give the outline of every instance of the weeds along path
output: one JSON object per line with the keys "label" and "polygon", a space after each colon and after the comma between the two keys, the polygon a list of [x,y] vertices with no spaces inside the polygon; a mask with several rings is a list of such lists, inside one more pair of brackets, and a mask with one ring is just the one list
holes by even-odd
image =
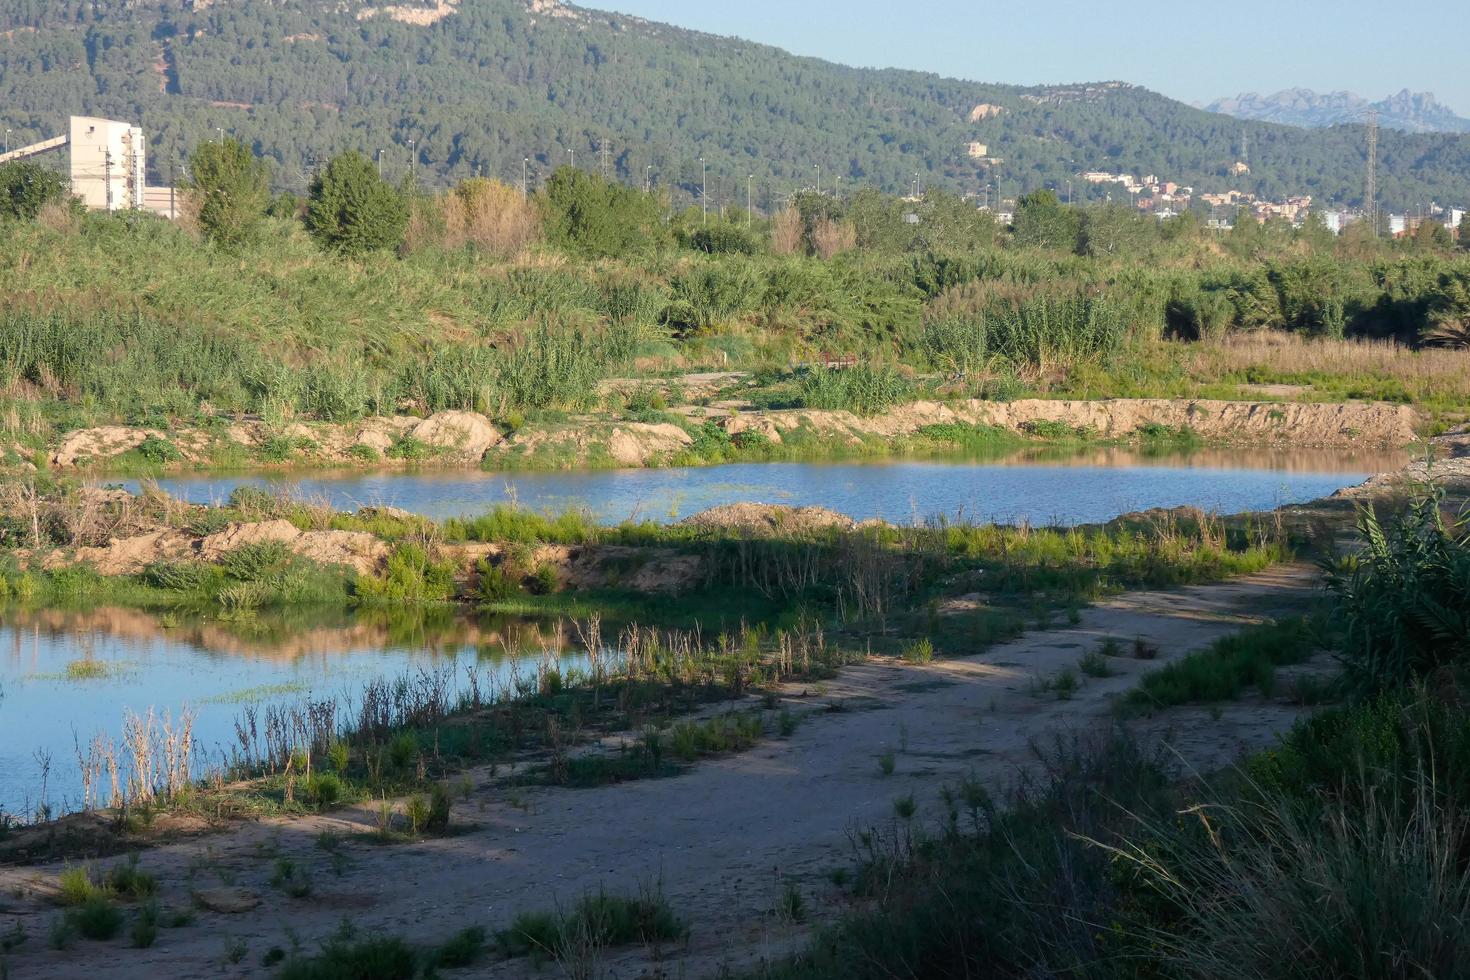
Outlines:
{"label": "weeds along path", "polygon": [[[688,940],[654,951],[639,949],[609,955],[606,976],[635,977],[659,967],[669,976],[704,977],[790,952],[806,940],[811,923],[838,911],[846,899],[828,875],[851,864],[850,834],[858,828],[894,824],[896,799],[914,798],[919,822],[939,819],[939,788],[971,773],[997,791],[1033,758],[1033,745],[1112,724],[1112,701],[1142,674],[1235,630],[1310,604],[1318,576],[1307,566],[1286,566],[1233,582],[1172,592],[1129,594],[1084,611],[1076,625],[1031,634],[978,656],[914,666],[887,661],[858,664],[824,685],[782,692],[801,722],[789,738],[765,740],[746,753],[701,762],[679,776],[583,790],[552,788],[509,790],[479,771],[467,799],[455,798],[451,835],[412,843],[376,844],[355,837],[374,825],[368,807],[294,821],[265,821],[224,834],[172,844],[143,854],[143,867],[159,877],[164,905],[188,908],[192,893],[242,889],[260,898],[258,907],[234,914],[201,910],[191,925],[161,932],[153,948],[131,950],[123,939],[53,950],[46,941],[59,865],[0,871],[0,920],[17,917],[32,939],[10,956],[13,978],[269,976],[261,958],[273,947],[291,948],[293,936],[309,949],[347,918],[365,935],[398,935],[415,942],[435,942],[472,923],[502,929],[518,914],[567,906],[589,891],[634,895],[642,884],[660,883],[675,912],[690,926]],[[1289,706],[1256,701],[1174,715],[1143,722],[1154,732],[1181,731],[1172,741],[1187,764],[1208,770],[1268,741],[1298,716]],[[1113,676],[1087,679],[1067,698],[1043,687],[1110,636],[1130,645],[1140,636],[1159,651],[1158,659],[1110,658]],[[296,899],[269,884],[279,855],[311,870],[312,894]],[[464,975],[513,977],[557,974],[523,960],[483,961]],[[796,883],[809,914],[804,925],[776,913],[787,880]],[[322,831],[345,835],[337,859],[317,845]]]}

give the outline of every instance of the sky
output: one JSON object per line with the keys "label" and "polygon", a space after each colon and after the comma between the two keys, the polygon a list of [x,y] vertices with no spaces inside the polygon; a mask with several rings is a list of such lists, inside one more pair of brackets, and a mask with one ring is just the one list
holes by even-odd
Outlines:
{"label": "sky", "polygon": [[582,6],[607,9],[718,34],[738,36],[854,66],[911,68],[985,82],[1036,84],[1117,79],[1137,83],[1186,102],[1203,102],[1251,91],[1267,94],[1290,87],[1351,91],[1375,100],[1405,89],[1433,92],[1459,114],[1470,116],[1470,43],[1465,42],[1465,0],[1232,0],[1228,3],[1193,0],[1113,4],[1072,0],[902,0],[578,0]]}

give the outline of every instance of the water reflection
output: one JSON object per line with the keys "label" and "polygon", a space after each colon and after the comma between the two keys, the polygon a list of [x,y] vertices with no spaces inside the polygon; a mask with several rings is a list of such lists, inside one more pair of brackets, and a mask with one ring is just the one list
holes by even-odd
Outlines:
{"label": "water reflection", "polygon": [[557,472],[489,472],[454,470],[320,473],[291,477],[249,475],[176,477],[159,482],[168,492],[197,503],[223,502],[237,485],[270,487],[348,510],[370,505],[390,505],[438,519],[481,513],[496,505],[515,502],[541,513],[583,508],[609,524],[628,519],[674,521],[717,505],[746,501],[826,506],[860,519],[877,518],[899,521],[940,514],[986,520],[1073,523],[1106,521],[1131,510],[1191,505],[1227,513],[1266,509],[1320,497],[1407,462],[1407,453],[1213,449],[1187,453],[1150,453],[1123,447],[1099,447],[1078,451],[1033,447],[992,459],[911,459],[871,462],[735,464],[714,467]]}
{"label": "water reflection", "polygon": [[200,751],[213,759],[232,739],[235,719],[243,705],[281,703],[331,697],[350,703],[368,682],[381,677],[398,677],[420,670],[445,670],[461,678],[469,667],[504,684],[513,670],[546,657],[580,661],[575,638],[556,622],[476,615],[451,609],[420,611],[386,610],[294,609],[264,612],[238,620],[153,614],[132,609],[28,610],[0,609],[0,811],[23,812],[37,805],[44,776],[49,768],[48,800],[54,807],[77,798],[75,754],[98,732],[116,737],[126,712],[171,711],[176,717],[186,704],[197,714],[193,732]]}

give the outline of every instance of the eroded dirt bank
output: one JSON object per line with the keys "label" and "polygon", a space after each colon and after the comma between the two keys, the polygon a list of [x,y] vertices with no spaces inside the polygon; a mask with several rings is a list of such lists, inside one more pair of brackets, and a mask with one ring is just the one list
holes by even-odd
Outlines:
{"label": "eroded dirt bank", "polygon": [[494,465],[571,466],[592,463],[623,466],[664,465],[692,449],[698,427],[712,423],[733,438],[753,432],[778,444],[799,432],[819,446],[918,436],[929,427],[952,424],[991,426],[1027,436],[1057,426],[1098,438],[1116,439],[1187,430],[1208,442],[1310,448],[1402,447],[1414,441],[1422,417],[1410,406],[1375,403],[1284,403],[1152,399],[1092,401],[1028,400],[1004,403],[987,401],[919,402],[866,418],[849,412],[798,409],[761,411],[691,406],[675,409],[664,422],[619,421],[597,416],[578,417],[556,426],[528,426],[512,433],[485,416],[467,411],[442,412],[425,419],[411,416],[371,418],[346,425],[296,422],[276,429],[254,420],[211,429],[187,428],[171,431],[111,426],[72,431],[47,455],[51,465],[60,469],[100,465],[132,451],[152,452],[150,459],[177,467],[227,461],[238,465],[244,460],[321,465],[377,465],[395,460]]}
{"label": "eroded dirt bank", "polygon": [[[918,666],[875,660],[842,670],[832,683],[783,688],[779,702],[801,718],[791,737],[767,741],[742,754],[703,762],[679,776],[590,789],[506,788],[489,769],[473,771],[468,799],[454,798],[451,836],[387,846],[362,842],[349,836],[374,826],[368,806],[297,820],[268,820],[150,850],[141,865],[158,876],[164,904],[188,907],[199,893],[228,893],[236,912],[201,909],[192,925],[163,931],[152,949],[128,949],[123,939],[54,950],[45,943],[60,864],[0,870],[0,929],[17,922],[34,938],[11,955],[16,978],[268,976],[261,957],[272,946],[313,945],[347,917],[365,934],[400,935],[418,943],[441,940],[471,923],[501,929],[521,912],[549,909],[601,888],[624,895],[657,881],[691,929],[685,942],[615,954],[609,975],[711,977],[789,952],[806,939],[808,929],[774,915],[784,881],[796,882],[817,921],[840,912],[848,900],[827,874],[851,864],[850,831],[895,824],[893,800],[913,793],[921,822],[940,818],[939,789],[971,773],[997,791],[1033,760],[1032,745],[1112,725],[1112,699],[1149,671],[1250,623],[1298,610],[1315,592],[1315,570],[1293,565],[1221,585],[1126,595],[1083,612],[1076,626],[1033,633],[975,656]],[[1139,723],[1141,732],[1172,744],[1185,766],[1209,770],[1268,742],[1302,710],[1280,701],[1246,700],[1216,710],[1182,709]],[[1071,667],[1108,637],[1145,638],[1161,652],[1157,660],[1114,658],[1115,676],[1089,680],[1067,701],[1041,691],[1038,682]],[[268,883],[279,856],[309,868],[316,888],[308,898],[292,898]],[[522,959],[479,964],[475,976],[532,977],[550,971]],[[345,835],[339,876],[316,841],[323,830]],[[877,758],[892,751],[893,773],[885,776]],[[225,957],[236,944],[248,951],[236,963]]]}

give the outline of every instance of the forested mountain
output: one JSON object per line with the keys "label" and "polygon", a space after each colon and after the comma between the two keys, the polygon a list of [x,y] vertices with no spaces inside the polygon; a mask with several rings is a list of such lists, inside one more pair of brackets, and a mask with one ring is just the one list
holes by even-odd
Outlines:
{"label": "forested mountain", "polygon": [[[570,160],[591,168],[605,165],[629,182],[698,189],[703,155],[711,200],[744,204],[748,174],[759,204],[816,180],[903,190],[918,181],[975,193],[998,182],[1006,195],[1063,182],[1076,171],[1095,168],[1152,174],[1205,190],[1237,187],[1277,198],[1296,193],[1351,202],[1361,198],[1365,155],[1363,129],[1349,125],[1314,131],[1229,119],[1120,83],[1032,89],[947,79],[915,72],[848,68],[758,45],[543,0],[404,0],[393,7],[369,0],[7,0],[0,12],[0,120],[14,144],[59,133],[72,112],[140,120],[151,140],[150,170],[165,181],[194,144],[223,128],[275,160],[275,184],[300,188],[317,160],[349,148],[384,152],[385,173],[405,174],[412,139],[417,177],[430,184],[478,172],[519,182],[525,157],[533,179]],[[1425,201],[1470,202],[1470,137],[1385,133],[1381,148],[1383,201],[1397,207]],[[1226,176],[1248,132],[1252,173],[1243,179]],[[974,158],[971,142],[1002,163]]]}
{"label": "forested mountain", "polygon": [[1458,115],[1428,92],[1411,92],[1407,89],[1375,103],[1349,92],[1319,93],[1308,89],[1294,88],[1267,95],[1248,93],[1211,102],[1205,109],[1241,118],[1307,127],[1322,127],[1362,122],[1368,109],[1377,110],[1381,127],[1415,133],[1443,132],[1448,133],[1470,133],[1470,120]]}

